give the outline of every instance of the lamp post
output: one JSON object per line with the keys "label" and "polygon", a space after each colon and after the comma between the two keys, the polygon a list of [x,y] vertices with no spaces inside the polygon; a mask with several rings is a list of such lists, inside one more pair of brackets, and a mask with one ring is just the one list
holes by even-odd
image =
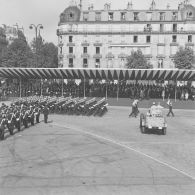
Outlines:
{"label": "lamp post", "polygon": [[31,29],[35,28],[33,29],[35,29],[35,45],[36,43],[35,47],[36,61],[36,67],[38,67],[38,62],[37,53],[37,49],[38,51],[37,44],[38,32],[39,30],[39,37],[40,35],[40,30],[43,29],[43,25],[41,24],[36,25],[32,24],[28,27]]}

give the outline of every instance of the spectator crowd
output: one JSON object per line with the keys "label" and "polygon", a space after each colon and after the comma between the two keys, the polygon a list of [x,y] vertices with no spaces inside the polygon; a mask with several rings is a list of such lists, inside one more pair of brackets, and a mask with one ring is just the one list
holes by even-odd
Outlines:
{"label": "spectator crowd", "polygon": [[113,82],[105,83],[99,82],[97,81],[92,83],[86,82],[81,82],[78,84],[74,81],[70,81],[67,83],[63,83],[55,81],[46,81],[41,84],[40,82],[26,82],[22,85],[22,89],[20,93],[20,87],[18,83],[12,83],[2,88],[0,92],[1,96],[12,97],[19,97],[21,92],[22,97],[34,95],[56,96],[60,96],[63,94],[64,96],[81,97],[85,96],[90,97],[105,97],[107,93],[107,97],[117,97],[121,98],[142,99],[174,99],[176,94],[177,99],[181,100],[185,100],[194,99],[195,93],[195,87],[186,85],[184,86],[177,86],[169,84],[166,85],[158,84],[129,83],[125,81],[120,81],[118,84]]}

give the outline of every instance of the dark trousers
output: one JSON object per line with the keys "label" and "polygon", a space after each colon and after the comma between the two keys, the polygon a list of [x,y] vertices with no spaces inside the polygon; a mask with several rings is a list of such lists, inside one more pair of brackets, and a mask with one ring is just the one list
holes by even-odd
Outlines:
{"label": "dark trousers", "polygon": [[172,108],[169,108],[169,111],[167,115],[168,117],[171,113],[173,117],[174,115]]}
{"label": "dark trousers", "polygon": [[44,122],[47,123],[48,117],[48,115],[46,113],[44,116]]}
{"label": "dark trousers", "polygon": [[129,117],[134,116],[136,117],[138,113],[137,108],[138,107],[132,106],[132,111],[129,115]]}
{"label": "dark trousers", "polygon": [[39,123],[39,120],[40,114],[37,114],[36,117],[36,123]]}

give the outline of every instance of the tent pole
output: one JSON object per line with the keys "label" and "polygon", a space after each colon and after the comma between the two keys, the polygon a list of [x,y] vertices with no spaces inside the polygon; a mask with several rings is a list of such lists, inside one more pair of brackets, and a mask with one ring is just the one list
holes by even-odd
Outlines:
{"label": "tent pole", "polygon": [[20,80],[20,99],[22,96],[22,91],[21,84],[22,86],[21,82],[21,78]]}
{"label": "tent pole", "polygon": [[119,98],[119,81],[118,79],[117,88],[117,102]]}
{"label": "tent pole", "polygon": [[62,98],[63,96],[63,92],[64,94],[63,88],[64,80],[62,78]]}
{"label": "tent pole", "polygon": [[107,79],[106,81],[106,101],[107,99]]}
{"label": "tent pole", "polygon": [[176,103],[177,95],[177,81],[176,79],[175,86],[175,101]]}
{"label": "tent pole", "polygon": [[84,99],[86,97],[85,92],[85,77],[84,80]]}
{"label": "tent pole", "polygon": [[41,97],[42,95],[42,78],[41,80]]}

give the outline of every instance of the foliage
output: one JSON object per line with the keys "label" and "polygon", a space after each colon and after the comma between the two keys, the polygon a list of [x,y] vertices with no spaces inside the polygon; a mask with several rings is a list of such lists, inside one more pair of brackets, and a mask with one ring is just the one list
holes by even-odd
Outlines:
{"label": "foliage", "polygon": [[136,50],[138,51],[132,51],[130,56],[127,57],[127,61],[126,66],[128,69],[147,69],[152,68],[152,66],[147,60],[143,54],[141,50]]}
{"label": "foliage", "polygon": [[25,37],[22,31],[18,31],[18,38],[13,41],[2,53],[2,58],[0,58],[0,66],[5,67],[35,67],[39,68],[44,67],[58,67],[58,50],[56,46],[52,43],[44,43],[43,39],[39,36],[37,39],[37,41],[34,39],[30,47],[27,42]]}
{"label": "foliage", "polygon": [[56,46],[52,43],[45,43],[41,36],[40,35],[37,39],[37,43],[35,39],[34,39],[31,45],[36,59],[37,61],[37,66],[38,68],[42,67],[47,68],[53,68],[58,67],[58,50],[57,46]]}
{"label": "foliage", "polygon": [[9,45],[7,49],[4,53],[2,57],[2,59],[1,66],[6,67],[27,67],[32,65],[30,63],[34,62],[33,61],[33,55],[30,48],[25,40],[19,38],[17,39],[16,39]]}
{"label": "foliage", "polygon": [[0,27],[0,64],[1,66],[2,57],[4,54],[7,48],[8,43],[6,39],[5,33],[3,28]]}
{"label": "foliage", "polygon": [[175,65],[176,68],[181,69],[191,69],[193,66],[195,55],[194,57],[193,50],[191,48],[187,47],[186,48],[180,47],[178,51],[176,53],[173,58]]}

